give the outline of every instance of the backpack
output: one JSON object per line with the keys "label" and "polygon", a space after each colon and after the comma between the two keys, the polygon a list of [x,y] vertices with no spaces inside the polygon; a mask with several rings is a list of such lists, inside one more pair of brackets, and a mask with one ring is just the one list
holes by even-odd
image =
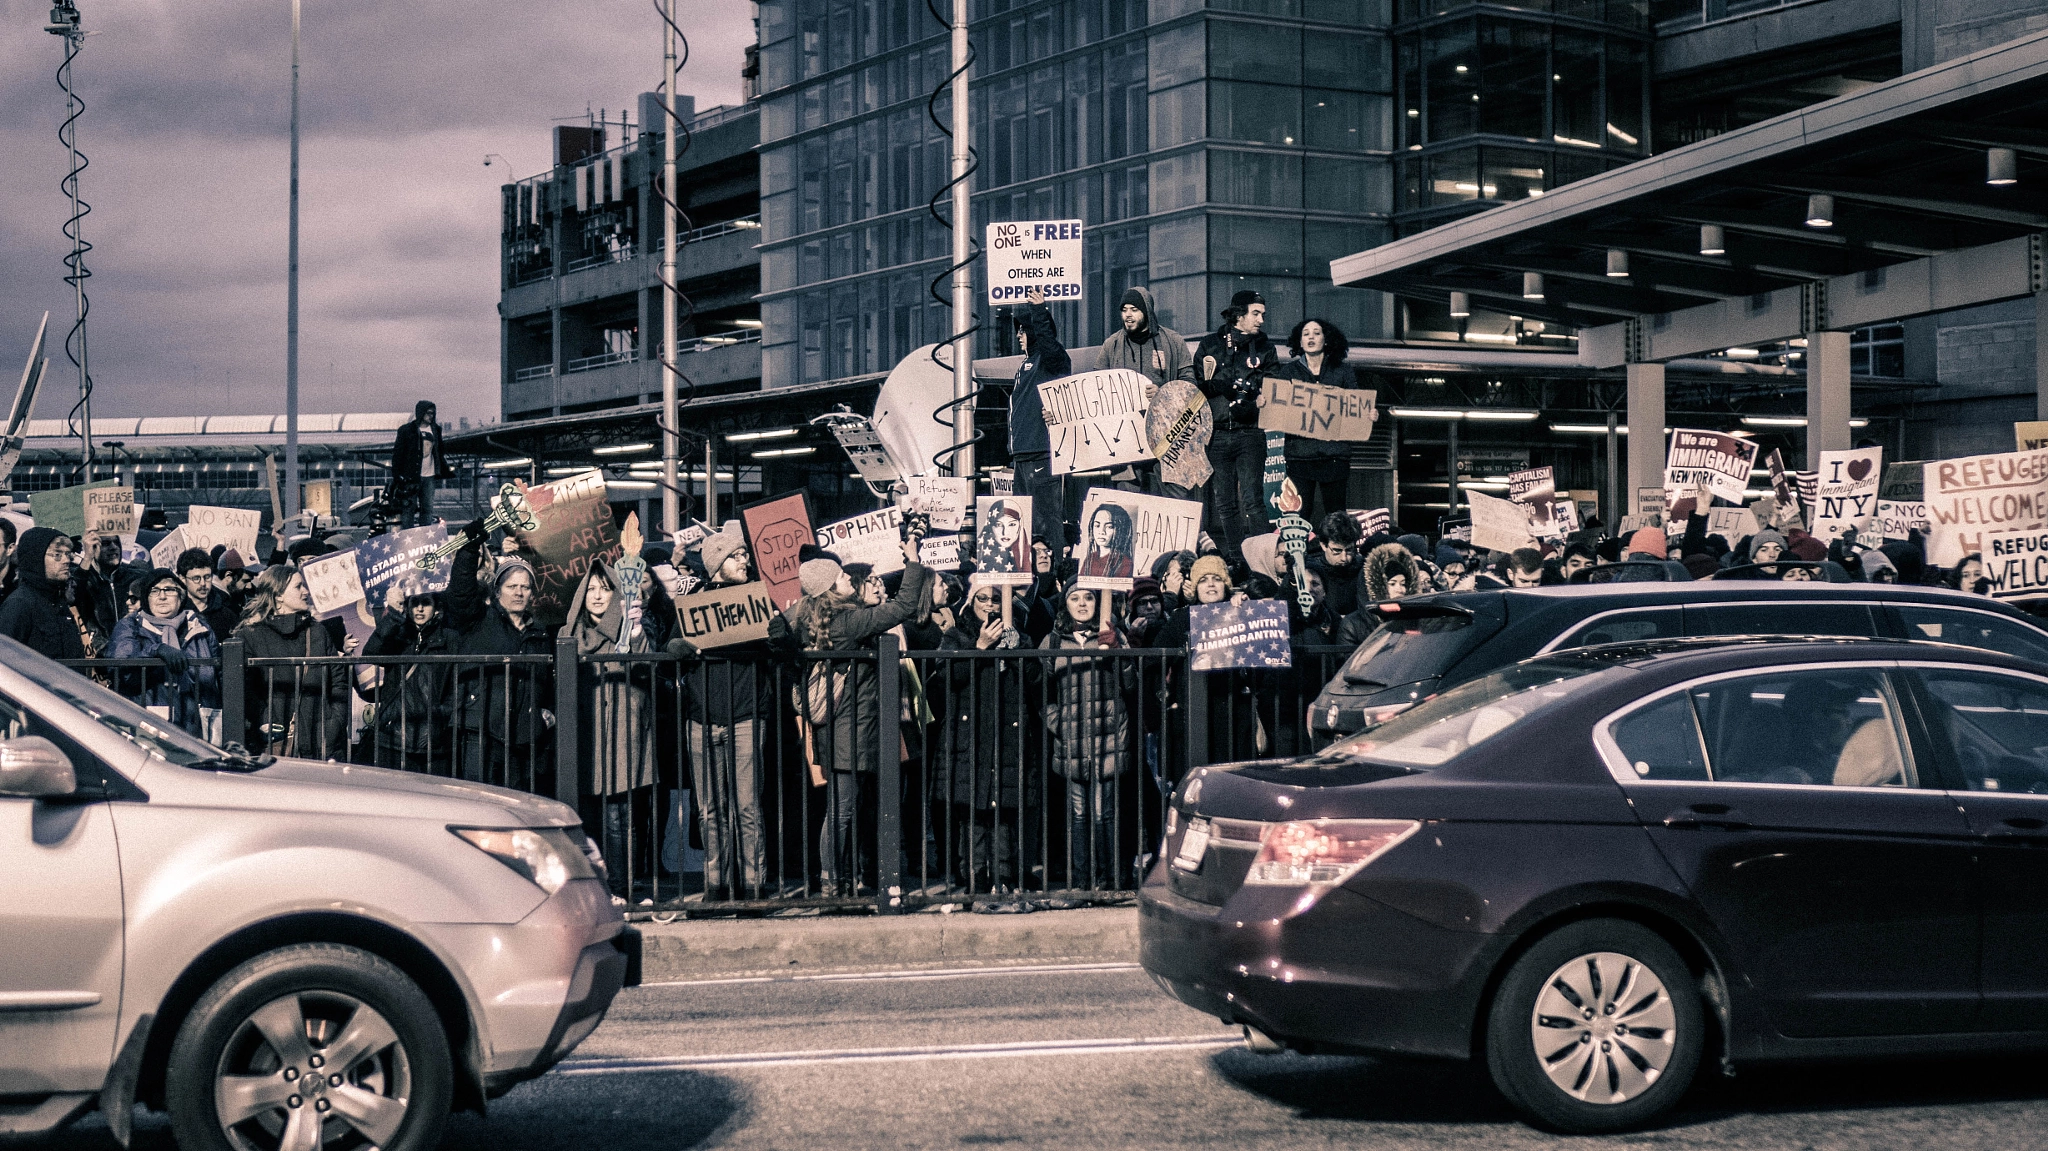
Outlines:
{"label": "backpack", "polygon": [[814,725],[830,723],[837,709],[844,703],[850,671],[833,666],[836,661],[819,661],[812,664],[805,674],[804,711],[805,718]]}

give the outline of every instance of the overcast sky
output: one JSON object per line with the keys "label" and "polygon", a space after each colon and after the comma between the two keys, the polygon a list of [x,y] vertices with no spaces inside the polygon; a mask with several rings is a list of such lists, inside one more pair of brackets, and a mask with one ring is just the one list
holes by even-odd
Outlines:
{"label": "overcast sky", "polygon": [[[409,411],[415,399],[434,398],[444,419],[498,415],[498,188],[509,176],[484,154],[501,153],[519,178],[548,164],[551,124],[606,108],[614,118],[661,78],[661,29],[650,0],[305,0],[302,18],[301,411]],[[88,105],[81,123],[88,254],[94,415],[174,415],[284,411],[290,0],[77,0],[90,34],[76,67],[76,86]],[[63,273],[65,201],[58,188],[68,157],[55,135],[65,108],[54,78],[63,42],[44,31],[49,0],[0,0],[0,340],[0,377],[11,390],[42,311],[51,311],[52,366],[35,415],[60,418],[76,399],[77,378],[59,345],[75,307]],[[739,101],[744,47],[753,40],[750,5],[728,0],[679,4],[693,51],[678,88],[701,108]]]}

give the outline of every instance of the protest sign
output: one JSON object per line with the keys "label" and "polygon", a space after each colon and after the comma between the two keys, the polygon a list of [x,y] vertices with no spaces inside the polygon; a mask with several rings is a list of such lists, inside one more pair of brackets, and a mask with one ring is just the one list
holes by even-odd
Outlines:
{"label": "protest sign", "polygon": [[989,473],[990,492],[999,495],[1013,494],[1015,490],[1015,473],[1013,469],[1001,468]]}
{"label": "protest sign", "polygon": [[1688,492],[1704,481],[1714,496],[1736,503],[1743,501],[1760,446],[1751,440],[1719,432],[1678,428],[1672,430],[1667,460],[1666,487]]}
{"label": "protest sign", "polygon": [[1077,301],[1083,298],[1083,220],[988,223],[984,245],[989,304],[1014,305],[1026,301],[1030,288],[1037,287],[1045,301]]}
{"label": "protest sign", "polygon": [[1639,487],[1636,492],[1635,515],[1639,517],[1654,517],[1656,522],[1661,523],[1666,512],[1666,499],[1664,487]]}
{"label": "protest sign", "polygon": [[2016,450],[2025,451],[2048,448],[2048,421],[2021,421],[2015,423]]}
{"label": "protest sign", "polygon": [[117,480],[109,479],[88,484],[30,493],[28,501],[36,526],[52,528],[68,536],[82,536],[86,530],[85,493],[92,489],[111,488],[119,485]]}
{"label": "protest sign", "polygon": [[1878,497],[1880,501],[1907,503],[1918,503],[1923,499],[1925,461],[1895,462],[1886,466]]}
{"label": "protest sign", "polygon": [[333,492],[332,481],[320,480],[301,484],[302,496],[301,507],[305,512],[323,516],[333,516]]}
{"label": "protest sign", "polygon": [[957,571],[962,561],[961,550],[967,538],[966,532],[944,532],[921,536],[919,540],[919,563],[936,571]]}
{"label": "protest sign", "polygon": [[606,486],[601,472],[594,470],[531,488],[521,487],[537,526],[534,530],[514,529],[521,546],[533,562],[537,577],[532,612],[544,627],[557,628],[566,620],[576,589],[594,561],[611,562],[621,553],[621,540],[606,498]]}
{"label": "protest sign", "polygon": [[766,640],[771,623],[778,611],[764,581],[755,581],[744,584],[714,588],[678,598],[675,603],[680,635],[700,650]]}
{"label": "protest sign", "polygon": [[1600,494],[1595,490],[1573,489],[1566,493],[1576,506],[1578,522],[1582,525],[1590,521],[1599,514]]}
{"label": "protest sign", "polygon": [[1707,529],[1709,535],[1719,535],[1731,545],[1756,534],[1761,528],[1754,513],[1747,507],[1709,509],[1707,516],[1708,520]]}
{"label": "protest sign", "polygon": [[2048,531],[2024,531],[1991,533],[1986,536],[1982,559],[1985,577],[1990,583],[1989,594],[1992,598],[2006,600],[2048,599]]}
{"label": "protest sign", "polygon": [[1238,668],[1279,669],[1291,667],[1288,604],[1277,600],[1251,600],[1243,602],[1195,605],[1190,608],[1189,649],[1192,671],[1208,671]]}
{"label": "protest sign", "polygon": [[184,530],[182,526],[169,532],[150,548],[149,554],[151,566],[157,568],[175,569],[176,558],[186,549]]}
{"label": "protest sign", "polygon": [[96,536],[121,536],[134,534],[138,522],[134,488],[114,486],[93,486],[83,490],[83,508],[84,532]]}
{"label": "protest sign", "polygon": [[973,479],[932,476],[910,476],[904,482],[908,490],[898,497],[898,505],[907,511],[921,512],[929,517],[929,526],[933,532],[956,532],[962,529],[968,509],[975,501]]}
{"label": "protest sign", "polygon": [[246,560],[257,556],[256,542],[261,522],[261,512],[257,509],[238,509],[194,504],[188,508],[188,521],[184,527],[187,546],[210,550],[217,545],[237,551]]}
{"label": "protest sign", "polygon": [[1471,541],[1475,546],[1489,550],[1507,552],[1536,546],[1530,527],[1528,508],[1511,501],[1473,491],[1466,491],[1471,517]]}
{"label": "protest sign", "polygon": [[360,576],[358,557],[354,548],[304,561],[299,568],[306,581],[308,593],[314,615],[322,619],[338,616],[354,604],[365,599],[365,588]]}
{"label": "protest sign", "polygon": [[883,575],[902,570],[905,566],[901,540],[902,509],[891,506],[832,523],[817,529],[816,544],[838,556],[841,564],[864,563],[872,565],[874,574]]}
{"label": "protest sign", "polygon": [[[1439,518],[1439,539],[1472,543],[1472,523],[1469,517]],[[1391,530],[1386,527],[1381,530]]]}
{"label": "protest sign", "polygon": [[1262,483],[1265,509],[1268,519],[1277,518],[1281,513],[1281,496],[1286,477],[1285,437],[1283,433],[1268,431],[1265,435],[1266,453],[1263,466]]}
{"label": "protest sign", "polygon": [[1051,473],[1058,476],[1154,458],[1145,434],[1146,418],[1145,376],[1128,369],[1112,369],[1069,376],[1037,385],[1052,449]]}
{"label": "protest sign", "polygon": [[1951,567],[1967,554],[1984,552],[1984,537],[1993,533],[2039,530],[2048,526],[2048,450],[1981,455],[1926,463],[1923,469],[1923,500],[1931,527],[1927,545],[1927,563]]}
{"label": "protest sign", "polygon": [[977,569],[970,578],[970,583],[1021,586],[1030,584],[1034,578],[1031,560],[1033,497],[1003,496],[977,497],[976,504],[977,536],[974,557]]}
{"label": "protest sign", "polygon": [[1852,529],[1865,540],[1872,534],[1877,514],[1878,491],[1883,471],[1881,447],[1842,451],[1821,451],[1817,483],[1813,535],[1824,541],[1832,541]]}
{"label": "protest sign", "polygon": [[1773,528],[1800,527],[1804,525],[1795,476],[1784,467],[1782,453],[1774,448],[1765,460],[1773,492],[1772,509],[1767,526]]}
{"label": "protest sign", "polygon": [[431,554],[448,542],[447,526],[438,523],[367,538],[355,547],[358,572],[366,599],[373,604],[381,603],[391,587],[409,575],[416,575],[416,579],[407,583],[407,595],[440,593],[448,590],[452,566],[440,563],[431,568],[421,568],[418,561],[424,556]]}
{"label": "protest sign", "polygon": [[1570,531],[1556,511],[1557,507],[1554,469],[1549,465],[1508,474],[1510,501],[1527,507],[1531,534],[1537,538],[1560,538]]}
{"label": "protest sign", "polygon": [[1877,504],[1877,515],[1879,530],[1883,540],[1907,540],[1911,531],[1918,530],[1925,534],[1930,531],[1925,504],[1916,499],[1910,502],[1881,500]]}
{"label": "protest sign", "polygon": [[744,505],[739,513],[757,571],[777,609],[786,608],[802,596],[799,577],[801,547],[816,540],[806,494],[798,491]]}
{"label": "protest sign", "polygon": [[660,581],[672,600],[679,599],[693,591],[703,582],[687,569],[680,569],[670,564],[655,564],[650,569],[651,574]]}
{"label": "protest sign", "polygon": [[1362,536],[1370,536],[1377,533],[1390,531],[1392,522],[1390,510],[1385,508],[1375,509],[1347,509],[1347,513],[1359,526]]}
{"label": "protest sign", "polygon": [[1375,391],[1332,387],[1269,375],[1264,380],[1264,406],[1259,409],[1259,426],[1263,429],[1319,440],[1362,442],[1370,438],[1377,415]]}
{"label": "protest sign", "polygon": [[885,484],[895,481],[901,473],[877,431],[866,419],[835,419],[829,424],[833,434],[857,472],[870,483]]}
{"label": "protest sign", "polygon": [[1078,581],[1081,587],[1128,591],[1136,572],[1149,573],[1159,554],[1197,548],[1204,506],[1201,502],[1094,487],[1087,492],[1081,515],[1083,555]]}

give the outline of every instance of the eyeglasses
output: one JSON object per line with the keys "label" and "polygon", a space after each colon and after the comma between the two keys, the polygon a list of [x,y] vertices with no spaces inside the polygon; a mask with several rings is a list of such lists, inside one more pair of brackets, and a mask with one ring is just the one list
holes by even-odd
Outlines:
{"label": "eyeglasses", "polygon": [[169,595],[178,596],[183,594],[182,589],[174,586],[160,586],[149,589],[150,596],[165,595]]}

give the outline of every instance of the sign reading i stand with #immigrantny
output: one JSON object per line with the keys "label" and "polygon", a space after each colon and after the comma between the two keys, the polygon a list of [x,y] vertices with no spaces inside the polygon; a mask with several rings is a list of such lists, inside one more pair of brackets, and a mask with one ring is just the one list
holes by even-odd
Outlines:
{"label": "sign reading i stand with #immigrantny", "polygon": [[985,247],[989,304],[1012,305],[1024,303],[1032,286],[1039,288],[1045,301],[1077,301],[1083,298],[1083,220],[991,223],[986,226]]}

